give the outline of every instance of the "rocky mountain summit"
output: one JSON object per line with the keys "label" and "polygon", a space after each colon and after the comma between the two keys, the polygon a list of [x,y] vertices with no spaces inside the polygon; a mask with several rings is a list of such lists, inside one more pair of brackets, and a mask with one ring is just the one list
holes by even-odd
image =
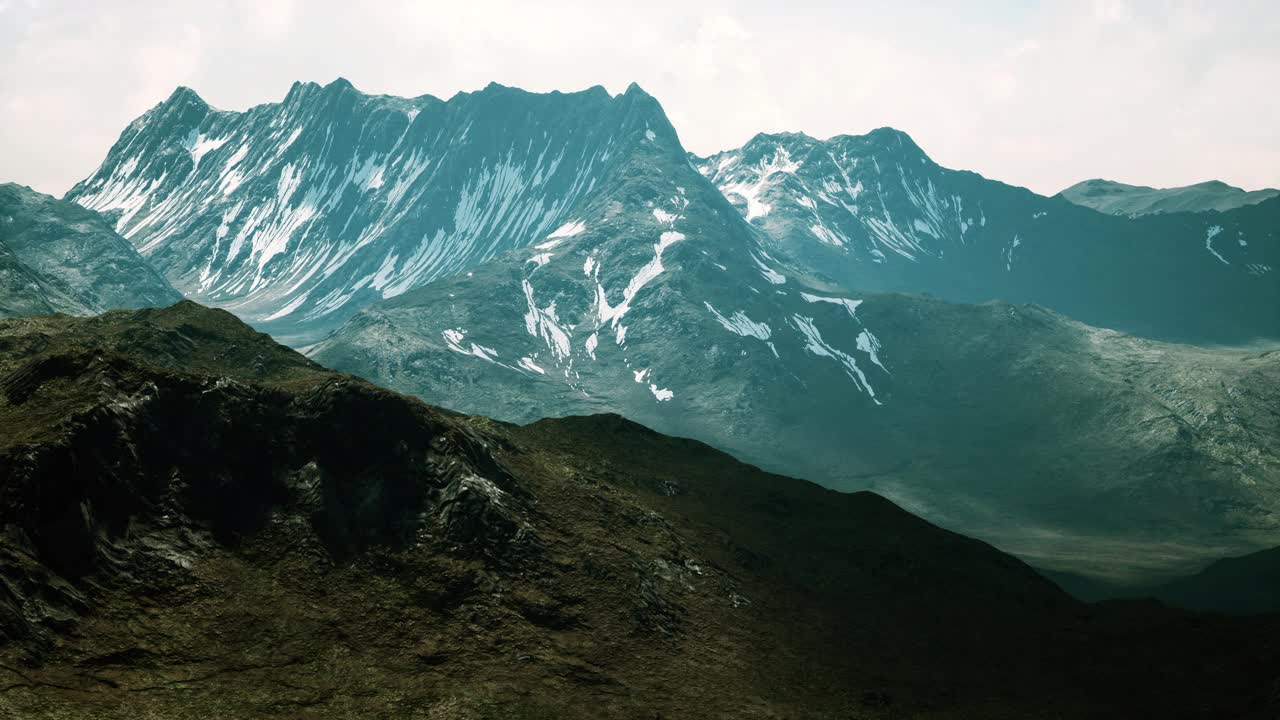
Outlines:
{"label": "rocky mountain summit", "polygon": [[1227,346],[1280,340],[1280,245],[1280,198],[1217,213],[1177,213],[1136,217],[1106,215],[1062,197],[1046,197],[970,173],[937,166],[905,133],[885,127],[862,136],[840,135],[824,141],[801,134],[757,135],[744,147],[693,161],[753,225],[765,232],[774,256],[819,279],[850,291],[928,293],[954,302],[979,303],[995,300],[1042,305],[1085,323],[1167,341]]}
{"label": "rocky mountain summit", "polygon": [[496,84],[446,100],[365,95],[340,78],[329,85],[295,83],[283,101],[238,112],[217,111],[185,87],[127,127],[98,171],[70,191],[67,197],[89,208],[114,214],[120,231],[190,298],[224,307],[278,336],[301,344],[316,339],[370,302],[396,296],[438,278],[459,274],[502,253],[573,232],[583,204],[610,198],[618,177],[637,151],[664,147],[683,165],[683,152],[658,103],[636,85],[615,98],[599,87],[576,93],[534,94]]}
{"label": "rocky mountain summit", "polygon": [[[582,92],[537,94],[495,85],[446,100],[365,95],[340,78],[327,86],[297,82],[283,100],[237,112],[218,111],[185,87],[127,127],[98,170],[68,193],[67,198],[114,217],[118,229],[188,297],[228,309],[297,347],[319,340],[363,307],[466,272],[495,258],[571,235],[610,202],[632,211],[624,189],[632,172],[677,177],[693,203],[705,203],[713,183],[768,243],[762,251],[801,274],[845,292],[927,293],[956,302],[1036,303],[1090,324],[1168,341],[1233,345],[1280,341],[1280,237],[1280,198],[1232,208],[1219,215],[1176,213],[1107,215],[1063,197],[1045,197],[973,174],[940,168],[906,133],[888,128],[820,140],[799,133],[758,135],[743,147],[702,159],[687,154],[658,102],[635,85],[616,97],[597,87]],[[1222,195],[1212,188],[1197,186],[1202,197]]]}
{"label": "rocky mountain summit", "polygon": [[666,437],[615,416],[576,417],[517,426],[448,413],[319,367],[224,313],[187,302],[166,309],[108,313],[97,318],[43,317],[0,322],[0,628],[0,712],[19,717],[344,717],[385,713],[447,718],[658,717],[924,718],[1062,716],[1273,717],[1279,701],[1271,670],[1280,659],[1275,617],[1232,619],[1198,616],[1145,603],[1090,606],[1073,600],[1014,558],[918,519],[871,493],[842,494],[760,471],[697,442]]}

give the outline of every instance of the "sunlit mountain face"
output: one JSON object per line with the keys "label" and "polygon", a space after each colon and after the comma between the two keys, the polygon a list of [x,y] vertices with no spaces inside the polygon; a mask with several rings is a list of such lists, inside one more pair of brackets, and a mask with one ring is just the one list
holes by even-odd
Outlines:
{"label": "sunlit mountain face", "polygon": [[759,135],[742,148],[695,160],[698,167],[770,241],[774,253],[816,277],[852,290],[927,293],[955,302],[1034,302],[1086,323],[1168,341],[1217,345],[1280,341],[1280,249],[1280,201],[1264,191],[1236,201],[1186,198],[1181,208],[1225,211],[1106,215],[1084,207],[1063,196],[1048,198],[967,172],[938,167],[905,133],[885,128],[863,136],[839,136],[822,141],[801,134]]}
{"label": "sunlit mountain face", "polygon": [[584,204],[599,201],[628,159],[627,146],[660,132],[666,140],[675,136],[651,98],[637,88],[614,98],[600,88],[569,94],[537,95],[495,85],[443,101],[433,97],[403,98],[364,95],[341,79],[329,85],[295,84],[283,101],[240,112],[216,111],[185,87],[128,127],[98,171],[67,194],[70,199],[116,218],[117,228],[189,297],[223,307],[280,336],[302,340],[319,337],[365,305],[467,270],[509,250],[532,245],[562,227],[566,233]]}

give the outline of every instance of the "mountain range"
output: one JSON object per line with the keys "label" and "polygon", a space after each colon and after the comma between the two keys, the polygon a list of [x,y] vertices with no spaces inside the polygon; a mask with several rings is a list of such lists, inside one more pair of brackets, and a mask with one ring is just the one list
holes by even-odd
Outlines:
{"label": "mountain range", "polygon": [[1073,203],[1114,215],[1132,216],[1158,213],[1218,211],[1222,212],[1257,203],[1280,196],[1280,190],[1268,189],[1249,191],[1218,181],[1210,181],[1184,187],[1170,188],[1157,188],[1138,186],[1098,179],[1081,181],[1058,194]]}
{"label": "mountain range", "polygon": [[294,84],[283,100],[229,113],[182,87],[126,128],[98,169],[59,200],[16,185],[0,186],[0,668],[0,715],[23,717],[260,716],[926,718],[1120,717],[1275,718],[1280,700],[1274,575],[1280,518],[1280,198],[1212,183],[1161,191],[1090,180],[1051,198],[937,164],[905,133],[889,128],[821,140],[800,133],[759,134],[742,147],[702,158],[686,151],[658,101],[639,88],[539,94],[497,85],[447,98],[366,95],[344,81]]}
{"label": "mountain range", "polygon": [[224,113],[184,87],[126,128],[100,168],[66,196],[103,214],[187,297],[226,308],[329,366],[457,410],[514,421],[613,411],[665,432],[701,439],[770,470],[797,474],[841,490],[873,489],[941,524],[989,539],[1046,569],[1145,584],[1201,566],[1210,559],[1271,547],[1280,533],[1280,431],[1274,414],[1280,359],[1267,351],[1203,349],[1167,341],[1265,346],[1280,334],[1279,198],[1218,211],[1116,216],[936,165],[906,134],[889,128],[822,141],[802,134],[758,135],[742,148],[702,159],[687,153],[658,102],[635,85],[616,97],[601,89],[541,95],[496,85],[445,100],[365,95],[342,79],[326,85],[296,83],[281,103]]}
{"label": "mountain range", "polygon": [[188,297],[230,309],[274,335],[301,344],[320,338],[365,305],[474,267],[506,251],[527,246],[553,233],[570,234],[584,205],[603,199],[636,140],[675,148],[675,134],[654,99],[635,87],[614,98],[599,87],[578,93],[538,95],[496,85],[448,99],[368,96],[341,79],[328,85],[295,84],[281,103],[260,105],[243,112],[217,111],[185,87],[127,127],[98,171],[68,192],[67,198],[116,218],[117,228]]}
{"label": "mountain range", "polygon": [[764,231],[772,255],[802,273],[850,291],[928,293],[953,302],[978,303],[994,300],[1039,304],[1085,323],[1167,341],[1228,346],[1280,339],[1280,282],[1272,270],[1280,266],[1280,198],[1219,213],[1177,213],[1134,217],[1107,215],[1057,197],[1045,197],[976,175],[939,167],[903,132],[885,128],[860,136],[839,136],[823,141],[802,134],[758,135],[741,148],[693,161],[754,226]]}
{"label": "mountain range", "polygon": [[1274,667],[1280,660],[1276,617],[1230,618],[1175,611],[1147,601],[1084,605],[1013,557],[922,521],[872,493],[840,493],[758,470],[698,442],[662,436],[615,415],[551,419],[520,427],[448,412],[325,369],[246,326],[229,313],[186,302],[164,309],[0,320],[0,596],[0,714],[29,718],[424,716],[450,718],[776,718],[1275,717]]}
{"label": "mountain range", "polygon": [[[798,474],[842,490],[874,489],[944,525],[987,538],[1050,570],[1147,583],[1220,557],[1273,546],[1280,526],[1275,490],[1280,476],[1276,354],[1168,343],[1267,345],[1280,328],[1276,197],[1222,211],[1108,214],[936,165],[905,133],[886,128],[861,136],[758,135],[742,148],[702,159],[686,152],[658,102],[635,85],[616,97],[597,87],[578,93],[535,94],[496,85],[445,100],[365,95],[340,79],[330,84],[295,83],[283,101],[236,112],[217,111],[185,87],[127,127],[100,168],[66,195],[75,204],[43,198],[43,217],[96,230],[96,243],[147,269],[103,217],[184,295],[226,308],[327,365],[455,409],[524,423],[547,416],[616,411],[665,432],[699,438],[771,470]],[[113,297],[59,307],[35,292],[11,293],[17,314],[168,304],[177,294],[147,270],[133,298]],[[5,265],[11,285],[32,289],[48,286],[30,261]],[[121,259],[101,276],[133,283]],[[71,277],[63,287],[100,284]]]}
{"label": "mountain range", "polygon": [[[839,268],[857,266],[877,292],[903,284],[920,293],[925,276],[959,277],[986,288],[1012,275],[1026,288],[1044,292],[1066,252],[1085,243],[1044,243],[1037,271],[1011,274],[1009,255],[983,240],[1013,222],[1053,223],[1029,210],[1021,220],[1008,210],[1010,202],[1046,207],[1142,237],[1160,231],[1137,223],[1174,222],[1197,233],[1185,266],[1258,299],[1241,311],[1222,296],[1209,300],[1164,274],[1129,267],[1124,277],[1143,288],[1109,294],[1104,281],[1069,273],[1064,291],[1117,317],[1170,301],[1149,291],[1154,281],[1177,302],[1146,320],[1170,330],[1195,326],[1187,307],[1202,302],[1206,328],[1222,329],[1221,316],[1255,328],[1277,328],[1274,276],[1221,263],[1203,248],[1203,217],[1120,219],[932,165],[906,135],[888,129],[841,141],[840,152],[772,146],[773,155],[691,161],[657,117],[645,124],[665,129],[653,139],[639,133],[618,149],[618,175],[598,184],[600,198],[582,205],[567,226],[480,266],[369,306],[307,352],[322,363],[449,407],[515,422],[590,412],[619,412],[662,431],[702,439],[771,470],[791,472],[843,490],[874,489],[948,527],[979,535],[1046,567],[1143,582],[1188,570],[1216,557],[1271,546],[1277,535],[1278,431],[1268,405],[1276,399],[1277,356],[1264,352],[1207,350],[1157,343],[1083,326],[1051,311],[1004,303],[970,308],[921,297],[865,292]],[[918,214],[930,187],[964,182],[997,199],[976,207],[971,238],[948,253],[943,225],[917,258],[887,254],[883,236],[833,244],[787,235],[786,203],[804,207],[801,189],[832,185],[819,159],[834,155],[872,174],[877,163],[901,190],[881,191],[869,177],[840,186],[875,204],[898,203]],[[770,210],[755,209],[728,180],[736,164],[758,168],[768,187],[747,193]],[[1263,227],[1279,205],[1240,209],[1239,226]],[[847,207],[823,200],[859,226],[891,231]],[[1178,268],[1175,258],[1147,242],[1142,255]],[[1263,233],[1251,253],[1275,252],[1275,240]],[[902,180],[917,165],[938,178]],[[1073,264],[1101,264],[1097,255],[1081,254]]]}
{"label": "mountain range", "polygon": [[[326,86],[296,83],[281,103],[260,105],[243,112],[217,111],[185,87],[127,127],[97,171],[69,192],[67,198],[115,217],[117,228],[188,297],[228,308],[297,347],[318,340],[366,305],[471,269],[505,252],[529,247],[576,228],[590,206],[621,201],[614,188],[644,142],[670,153],[651,169],[679,173],[684,150],[658,102],[635,85],[615,98],[599,87],[576,93],[535,94],[496,85],[445,100],[365,95],[341,79]],[[822,141],[801,134],[759,135],[743,147],[707,158],[687,157],[764,235],[769,255],[798,273],[849,291],[928,293],[956,302],[1008,301],[1040,304],[1087,323],[1168,341],[1223,344],[1275,341],[1280,323],[1280,284],[1276,277],[1280,200],[1250,205],[1216,216],[1187,212],[1137,217],[1110,216],[936,164],[903,132],[885,128],[863,136],[840,136]]]}

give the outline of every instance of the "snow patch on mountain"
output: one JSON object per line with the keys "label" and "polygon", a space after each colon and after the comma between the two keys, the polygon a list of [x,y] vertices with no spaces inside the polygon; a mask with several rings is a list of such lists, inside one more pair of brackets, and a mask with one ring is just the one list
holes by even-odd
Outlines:
{"label": "snow patch on mountain", "polygon": [[847,310],[850,316],[856,319],[856,309],[863,301],[837,297],[827,297],[801,292],[800,295],[806,302],[813,303],[829,303],[841,305]]}
{"label": "snow patch on mountain", "polygon": [[[763,158],[744,175],[745,179],[723,185],[719,188],[730,200],[736,195],[746,203],[746,219],[750,221],[756,218],[767,216],[772,211],[772,206],[764,201],[765,192],[779,181],[775,175],[794,175],[802,165],[792,159],[790,153],[786,148],[779,146],[771,156]],[[725,169],[724,160],[720,168]],[[729,164],[737,165],[737,160]]]}
{"label": "snow patch on mountain", "polygon": [[[591,91],[559,95],[538,95],[496,86],[443,101],[425,96],[411,99],[363,95],[344,82],[330,85],[297,84],[282,103],[261,105],[244,112],[217,112],[187,92],[176,94],[128,127],[97,172],[71,190],[67,197],[88,208],[115,215],[117,229],[181,289],[200,302],[231,308],[243,317],[294,333],[318,335],[369,302],[396,297],[436,279],[454,275],[511,250],[536,245],[545,251],[588,231],[580,211],[598,188],[627,164],[643,141],[631,133],[638,128],[656,134],[660,108],[644,95],[613,96]],[[542,266],[552,257],[538,253],[533,261]]]}
{"label": "snow patch on mountain", "polygon": [[509,367],[497,361],[497,351],[492,348],[482,346],[472,342],[466,348],[463,344],[466,340],[466,332],[461,329],[448,329],[442,332],[442,337],[449,349],[460,354],[472,356],[488,362]]}
{"label": "snow patch on mountain", "polygon": [[522,283],[528,310],[524,317],[526,330],[529,335],[541,338],[558,359],[567,359],[571,354],[571,346],[568,332],[560,324],[554,301],[544,308],[540,308],[535,300],[533,288],[529,280],[525,279]]}
{"label": "snow patch on mountain", "polygon": [[[607,324],[615,328],[619,328],[619,321],[630,311],[632,302],[638,293],[665,270],[662,261],[664,252],[672,245],[685,239],[685,234],[675,231],[664,231],[659,237],[658,243],[653,246],[654,257],[639,270],[630,280],[624,290],[622,300],[616,305],[611,305],[608,300],[608,295],[602,284],[597,280],[595,305],[597,309],[598,319],[601,326]],[[618,345],[623,343],[623,335],[619,334]]]}
{"label": "snow patch on mountain", "polygon": [[1223,228],[1219,225],[1212,225],[1207,229],[1205,243],[1206,249],[1215,257],[1224,264],[1228,265],[1230,264],[1213,246],[1213,240],[1222,232]]}
{"label": "snow patch on mountain", "polygon": [[192,129],[185,144],[191,156],[193,167],[198,167],[201,160],[204,156],[226,144],[230,139],[229,137],[217,138],[211,138]]}
{"label": "snow patch on mountain", "polygon": [[709,310],[719,323],[729,331],[744,337],[753,337],[763,341],[769,340],[771,336],[771,330],[767,324],[754,322],[746,314],[739,310],[734,312],[728,319],[723,315],[709,302],[704,302],[705,307]]}
{"label": "snow patch on mountain", "polygon": [[858,388],[863,391],[878,405],[883,404],[875,397],[875,391],[868,381],[865,374],[859,367],[855,358],[847,353],[833,347],[823,340],[822,336],[815,324],[813,319],[796,314],[791,319],[793,326],[803,335],[805,342],[804,350],[818,356],[831,358],[837,360],[843,367],[846,373]]}
{"label": "snow patch on mountain", "polygon": [[571,221],[562,225],[548,235],[546,239],[570,238],[585,232],[586,228],[585,224],[581,221]]}

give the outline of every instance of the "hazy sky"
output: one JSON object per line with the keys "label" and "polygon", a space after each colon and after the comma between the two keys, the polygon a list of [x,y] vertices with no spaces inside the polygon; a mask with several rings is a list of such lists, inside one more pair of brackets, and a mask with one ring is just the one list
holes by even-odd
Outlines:
{"label": "hazy sky", "polygon": [[943,2],[858,3],[847,0],[713,0],[445,2],[257,0],[133,1],[0,0],[0,178],[59,195],[94,169],[125,125],[181,85],[191,86],[217,108],[237,109],[282,99],[293,80],[329,81],[343,75],[365,92],[445,97],[495,81],[532,90],[575,90],[600,84],[617,94],[634,79],[662,102],[688,149],[703,154],[742,144],[758,131],[802,131],[821,137],[890,125],[908,131],[937,162],[1050,193],[1089,176],[1166,187],[1216,178],[1251,189],[1280,185],[1280,10],[1274,0],[1229,2],[1045,1]]}

